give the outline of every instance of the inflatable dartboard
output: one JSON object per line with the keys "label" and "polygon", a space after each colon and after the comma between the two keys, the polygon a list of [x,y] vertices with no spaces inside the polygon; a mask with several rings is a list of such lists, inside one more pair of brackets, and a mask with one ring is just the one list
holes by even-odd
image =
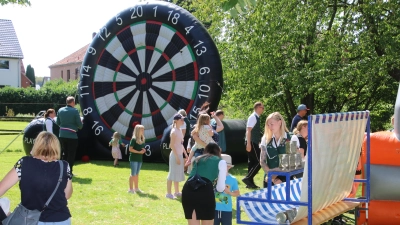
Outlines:
{"label": "inflatable dartboard", "polygon": [[81,69],[81,79],[79,85],[79,99],[82,111],[86,121],[93,121],[92,130],[99,140],[106,144],[110,139],[114,131],[119,132],[125,140],[130,140],[136,124],[144,124],[147,147],[147,156],[152,155],[152,146],[159,146],[165,128],[172,124],[173,116],[179,109],[185,109],[190,119],[196,119],[197,111],[205,101],[210,102],[210,109],[216,109],[221,96],[222,76],[222,67],[218,51],[213,41],[201,23],[186,10],[171,3],[163,2],[146,3],[142,2],[115,15],[96,35],[87,50]]}

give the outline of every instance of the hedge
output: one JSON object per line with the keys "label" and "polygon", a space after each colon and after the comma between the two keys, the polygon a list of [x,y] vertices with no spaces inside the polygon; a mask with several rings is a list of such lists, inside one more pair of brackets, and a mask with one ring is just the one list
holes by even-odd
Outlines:
{"label": "hedge", "polygon": [[65,82],[61,79],[59,80],[51,81],[46,83],[41,89],[37,90],[31,87],[27,88],[23,88],[5,87],[0,89],[0,116],[7,116],[7,111],[11,109],[14,113],[14,115],[21,114],[37,114],[38,112],[52,108],[56,110],[66,105],[65,101],[67,96],[74,96],[76,100],[76,103],[79,103],[77,98],[78,90],[77,85],[78,81]]}

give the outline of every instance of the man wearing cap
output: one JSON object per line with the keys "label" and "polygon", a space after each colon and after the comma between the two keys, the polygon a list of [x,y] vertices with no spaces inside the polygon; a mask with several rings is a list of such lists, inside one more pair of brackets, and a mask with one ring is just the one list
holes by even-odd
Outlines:
{"label": "man wearing cap", "polygon": [[261,168],[259,160],[260,158],[260,149],[259,145],[261,141],[261,135],[260,116],[264,110],[264,105],[260,102],[256,102],[254,105],[254,111],[249,117],[247,121],[245,141],[247,154],[248,154],[248,173],[245,178],[241,180],[246,184],[246,188],[250,188],[254,189],[259,188],[254,182],[254,178],[255,176]]}
{"label": "man wearing cap", "polygon": [[303,120],[306,115],[308,110],[309,110],[306,105],[302,104],[300,104],[297,109],[297,113],[294,117],[291,124],[291,129],[289,130],[293,131],[296,127],[299,121]]}

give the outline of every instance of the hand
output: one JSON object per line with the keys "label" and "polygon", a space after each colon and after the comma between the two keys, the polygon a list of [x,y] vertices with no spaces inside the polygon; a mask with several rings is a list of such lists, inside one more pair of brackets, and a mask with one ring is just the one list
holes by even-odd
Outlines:
{"label": "hand", "polygon": [[251,151],[251,146],[250,142],[247,142],[246,147],[246,151],[249,152]]}
{"label": "hand", "polygon": [[180,165],[180,159],[178,158],[176,158],[176,161],[177,165]]}
{"label": "hand", "polygon": [[185,164],[185,166],[189,166],[191,163],[191,159],[188,158]]}
{"label": "hand", "polygon": [[230,195],[230,188],[227,186],[226,186],[223,192]]}
{"label": "hand", "polygon": [[211,117],[214,118],[216,117],[214,116],[216,116],[214,111],[212,112],[210,112]]}
{"label": "hand", "polygon": [[283,182],[278,178],[274,179],[271,181],[275,184],[280,184]]}
{"label": "hand", "polygon": [[142,154],[144,154],[146,151],[146,149],[142,148],[141,153]]}

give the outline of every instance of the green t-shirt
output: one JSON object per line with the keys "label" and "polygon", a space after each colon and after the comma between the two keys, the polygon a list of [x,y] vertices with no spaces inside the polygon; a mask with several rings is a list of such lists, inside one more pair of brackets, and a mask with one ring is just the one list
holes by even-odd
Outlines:
{"label": "green t-shirt", "polygon": [[212,182],[218,177],[219,171],[218,167],[219,161],[222,159],[217,156],[213,156],[206,158],[201,158],[196,164],[196,161],[194,162],[192,171],[191,172],[189,176],[190,177],[195,176],[196,172],[200,175],[198,176],[204,177],[208,179]]}
{"label": "green t-shirt", "polygon": [[[143,154],[141,154],[130,152],[129,159],[129,161],[142,162],[143,160]],[[133,147],[134,150],[139,151],[143,148],[145,147],[145,143],[142,144],[138,144],[136,141],[136,139],[132,138],[130,142],[130,147]]]}

